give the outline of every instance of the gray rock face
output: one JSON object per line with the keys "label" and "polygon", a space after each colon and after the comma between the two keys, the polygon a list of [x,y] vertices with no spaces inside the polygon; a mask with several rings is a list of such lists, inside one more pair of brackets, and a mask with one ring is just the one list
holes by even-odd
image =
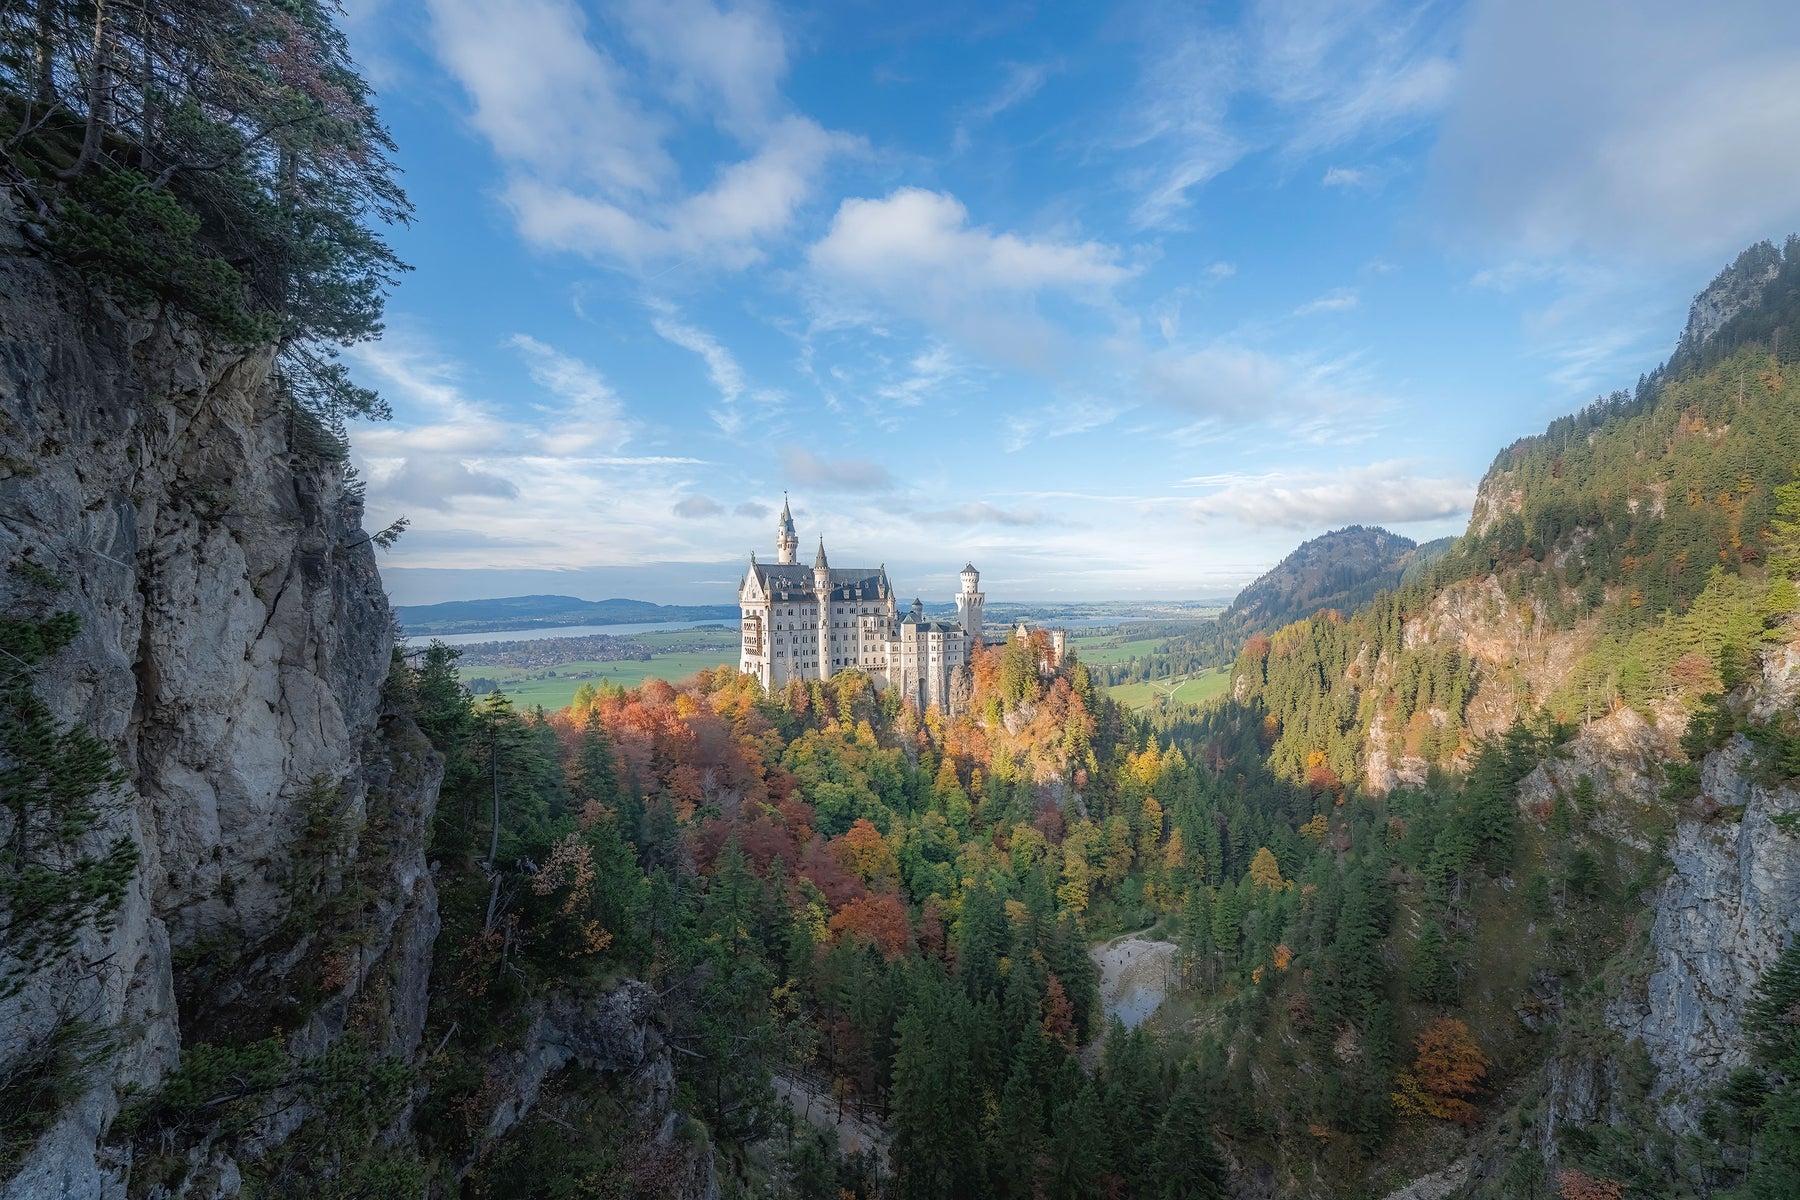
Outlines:
{"label": "gray rock face", "polygon": [[1759,303],[1768,283],[1779,274],[1781,263],[1780,252],[1770,243],[1765,242],[1746,250],[1692,301],[1688,322],[1678,344],[1678,353],[1696,351],[1738,313]]}
{"label": "gray rock face", "polygon": [[655,991],[642,981],[626,980],[604,993],[553,992],[542,1002],[520,1049],[494,1062],[494,1084],[501,1099],[488,1121],[487,1136],[491,1139],[502,1136],[536,1105],[545,1080],[571,1064],[597,1075],[611,1076],[636,1126],[648,1134],[638,1151],[662,1161],[672,1194],[686,1200],[718,1200],[711,1148],[682,1146],[676,1136],[678,1116],[673,1107],[676,1078],[671,1056],[659,1024],[659,1007]]}
{"label": "gray rock face", "polygon": [[437,909],[421,851],[442,765],[406,719],[381,713],[392,634],[390,615],[354,494],[336,463],[298,448],[305,430],[270,385],[270,354],[213,345],[181,322],[118,310],[70,275],[23,253],[10,212],[0,211],[0,568],[25,560],[53,573],[67,586],[51,596],[20,572],[0,569],[0,607],[19,612],[75,611],[80,637],[38,673],[37,690],[60,721],[81,724],[110,744],[130,777],[120,807],[92,837],[97,846],[124,833],[140,848],[140,868],[111,932],[86,931],[73,952],[0,1004],[0,1068],[26,1059],[59,1021],[80,1020],[125,1032],[78,1102],[44,1135],[0,1197],[91,1197],[121,1193],[124,1166],[102,1142],[124,1086],[150,1087],[177,1062],[183,1027],[236,1005],[249,1010],[288,990],[282,975],[309,961],[304,954],[265,955],[232,972],[229,986],[179,999],[175,961],[212,944],[257,947],[284,925],[293,904],[291,881],[305,815],[300,799],[316,778],[341,790],[344,821],[360,828],[372,810],[382,818],[381,900],[335,994],[291,1034],[298,1051],[331,1045],[365,979],[392,975],[398,985],[382,991],[388,1045],[406,1051],[418,1041]]}
{"label": "gray rock face", "polygon": [[[1702,805],[1721,814],[1707,821],[1687,820],[1678,824],[1671,853],[1673,872],[1658,892],[1651,938],[1652,970],[1641,994],[1621,997],[1608,1007],[1608,1022],[1627,1036],[1642,1042],[1659,1072],[1652,1092],[1671,1130],[1695,1133],[1707,1094],[1750,1057],[1741,1019],[1758,981],[1800,932],[1800,837],[1774,820],[1800,811],[1800,788],[1768,788],[1754,780],[1751,747],[1740,735],[1705,759],[1702,769]],[[1791,710],[1800,682],[1800,652],[1790,647],[1766,657],[1762,677],[1748,697],[1752,716],[1785,705]]]}

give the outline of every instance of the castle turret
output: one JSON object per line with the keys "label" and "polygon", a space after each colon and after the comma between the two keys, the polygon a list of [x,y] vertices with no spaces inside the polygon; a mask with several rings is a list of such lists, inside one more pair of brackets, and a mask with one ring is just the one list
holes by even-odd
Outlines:
{"label": "castle turret", "polygon": [[981,638],[985,594],[978,590],[980,576],[978,571],[971,563],[965,565],[960,574],[961,590],[956,599],[959,620],[970,646],[978,644]]}
{"label": "castle turret", "polygon": [[778,523],[777,544],[779,564],[795,564],[797,555],[798,541],[787,498],[784,492],[784,503]]}
{"label": "castle turret", "polygon": [[819,677],[824,680],[830,678],[834,668],[831,645],[832,615],[830,571],[821,535],[813,569],[815,593],[818,604],[817,643]]}

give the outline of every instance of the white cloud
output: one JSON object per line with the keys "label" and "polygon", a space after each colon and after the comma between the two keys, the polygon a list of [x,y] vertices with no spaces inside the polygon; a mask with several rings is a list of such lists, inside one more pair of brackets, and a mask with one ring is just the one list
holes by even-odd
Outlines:
{"label": "white cloud", "polygon": [[920,406],[959,374],[960,368],[950,348],[942,343],[934,343],[908,360],[906,374],[898,380],[878,387],[876,394],[883,402],[896,407],[907,408]]}
{"label": "white cloud", "polygon": [[751,132],[763,126],[780,103],[776,85],[787,69],[787,51],[784,37],[769,6],[756,2],[720,7],[703,0],[629,0],[614,11],[630,42],[646,56],[663,78],[663,90],[689,111],[723,110],[728,127]]}
{"label": "white cloud", "polygon": [[1470,509],[1476,484],[1462,479],[1416,475],[1408,462],[1392,460],[1325,473],[1251,476],[1214,476],[1195,481],[1218,487],[1212,494],[1186,502],[1188,515],[1202,522],[1231,521],[1255,527],[1310,529],[1361,523],[1404,523],[1456,517]]}
{"label": "white cloud", "polygon": [[1033,239],[969,226],[967,209],[952,194],[904,187],[881,199],[847,199],[842,203],[826,236],[809,251],[814,266],[831,274],[864,282],[892,296],[904,287],[950,278],[931,287],[935,294],[966,287],[985,292],[1034,292],[1053,288],[1081,295],[1101,295],[1131,276],[1131,270],[1118,264],[1118,250],[1100,243]]}
{"label": "white cloud", "polygon": [[1206,274],[1214,280],[1222,280],[1233,277],[1237,272],[1236,264],[1226,261],[1218,261],[1210,265],[1206,270]]}
{"label": "white cloud", "polygon": [[1360,304],[1360,295],[1354,287],[1338,287],[1294,309],[1294,315],[1302,316],[1320,313],[1341,312],[1355,309]]}
{"label": "white cloud", "polygon": [[495,389],[436,347],[401,318],[380,342],[359,344],[347,352],[360,380],[379,386],[394,404],[394,421],[359,425],[352,432],[352,456],[367,485],[370,528],[409,513],[414,525],[393,554],[394,563],[416,568],[567,567],[591,563],[599,551],[620,562],[682,561],[712,556],[689,539],[687,523],[670,522],[670,493],[680,495],[697,469],[713,466],[688,456],[616,453],[632,427],[623,403],[591,366],[530,336],[518,335],[508,344],[520,352],[520,375],[543,390],[540,404],[503,404],[482,393],[518,391],[512,380]]}
{"label": "white cloud", "polygon": [[853,492],[878,492],[892,490],[896,483],[886,469],[870,461],[858,459],[827,460],[802,447],[789,447],[782,452],[783,471],[792,482],[832,491]]}
{"label": "white cloud", "polygon": [[1800,123],[1800,7],[1787,0],[1745,0],[1698,5],[1682,0],[1598,0],[1574,5],[1552,0],[1476,0],[1468,19],[1462,88],[1435,152],[1436,181],[1452,227],[1482,246],[1497,238],[1526,259],[1575,254],[1697,266],[1726,258],[1751,241],[1784,233],[1800,222],[1800,158],[1789,151]]}
{"label": "white cloud", "polygon": [[[870,299],[933,326],[949,330],[959,338],[1013,364],[1041,369],[1056,349],[1059,338],[1036,312],[1036,297],[1053,292],[1096,307],[1110,304],[1113,289],[1137,272],[1121,263],[1118,249],[1096,241],[1024,236],[971,225],[965,207],[952,194],[903,187],[880,199],[855,198],[843,200],[826,235],[811,247],[808,258],[816,276],[828,289]],[[829,299],[820,307],[835,308]]]}
{"label": "white cloud", "polygon": [[[433,41],[439,58],[471,98],[471,121],[507,168],[501,193],[525,239],[542,248],[585,254],[635,267],[659,258],[702,258],[729,270],[760,260],[767,242],[785,232],[816,187],[829,158],[857,144],[799,115],[780,115],[779,82],[786,68],[785,41],[773,12],[755,4],[722,9],[700,0],[668,5],[633,3],[614,12],[626,45],[606,47],[574,0],[513,0],[505,5],[472,0],[428,0]],[[741,158],[722,152],[708,187],[689,191],[666,144],[679,126],[678,113],[706,115],[747,152]],[[622,62],[618,52],[631,48],[648,61],[643,67]]]}
{"label": "white cloud", "polygon": [[473,497],[487,497],[513,500],[520,494],[516,483],[493,472],[475,467],[457,459],[416,456],[404,460],[400,467],[385,478],[382,485],[386,495],[399,505],[446,509],[459,499]]}

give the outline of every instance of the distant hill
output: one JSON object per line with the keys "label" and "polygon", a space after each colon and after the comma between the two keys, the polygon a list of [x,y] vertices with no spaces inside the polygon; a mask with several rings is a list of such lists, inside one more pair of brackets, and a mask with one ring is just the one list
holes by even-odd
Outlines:
{"label": "distant hill", "polygon": [[1348,612],[1360,607],[1380,591],[1396,589],[1410,571],[1416,571],[1447,551],[1454,541],[1448,537],[1423,545],[1381,528],[1356,525],[1333,531],[1303,543],[1278,564],[1240,592],[1222,618],[1223,624],[1242,633],[1277,628],[1327,608]]}
{"label": "distant hill", "polygon": [[741,615],[736,605],[663,605],[620,597],[593,602],[556,594],[523,596],[448,602],[429,605],[396,606],[394,610],[405,632],[410,635],[452,634],[583,625],[634,624],[658,621],[736,621]]}

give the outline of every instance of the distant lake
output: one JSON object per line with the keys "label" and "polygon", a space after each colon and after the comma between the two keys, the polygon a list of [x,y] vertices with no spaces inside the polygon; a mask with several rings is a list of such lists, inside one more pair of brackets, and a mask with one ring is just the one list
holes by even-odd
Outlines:
{"label": "distant lake", "polygon": [[464,645],[496,641],[531,641],[551,638],[602,635],[627,636],[640,633],[678,631],[710,626],[729,626],[735,623],[727,620],[701,620],[552,627],[436,635],[426,634],[407,634],[406,639],[409,643],[424,645],[435,639],[447,645]]}

